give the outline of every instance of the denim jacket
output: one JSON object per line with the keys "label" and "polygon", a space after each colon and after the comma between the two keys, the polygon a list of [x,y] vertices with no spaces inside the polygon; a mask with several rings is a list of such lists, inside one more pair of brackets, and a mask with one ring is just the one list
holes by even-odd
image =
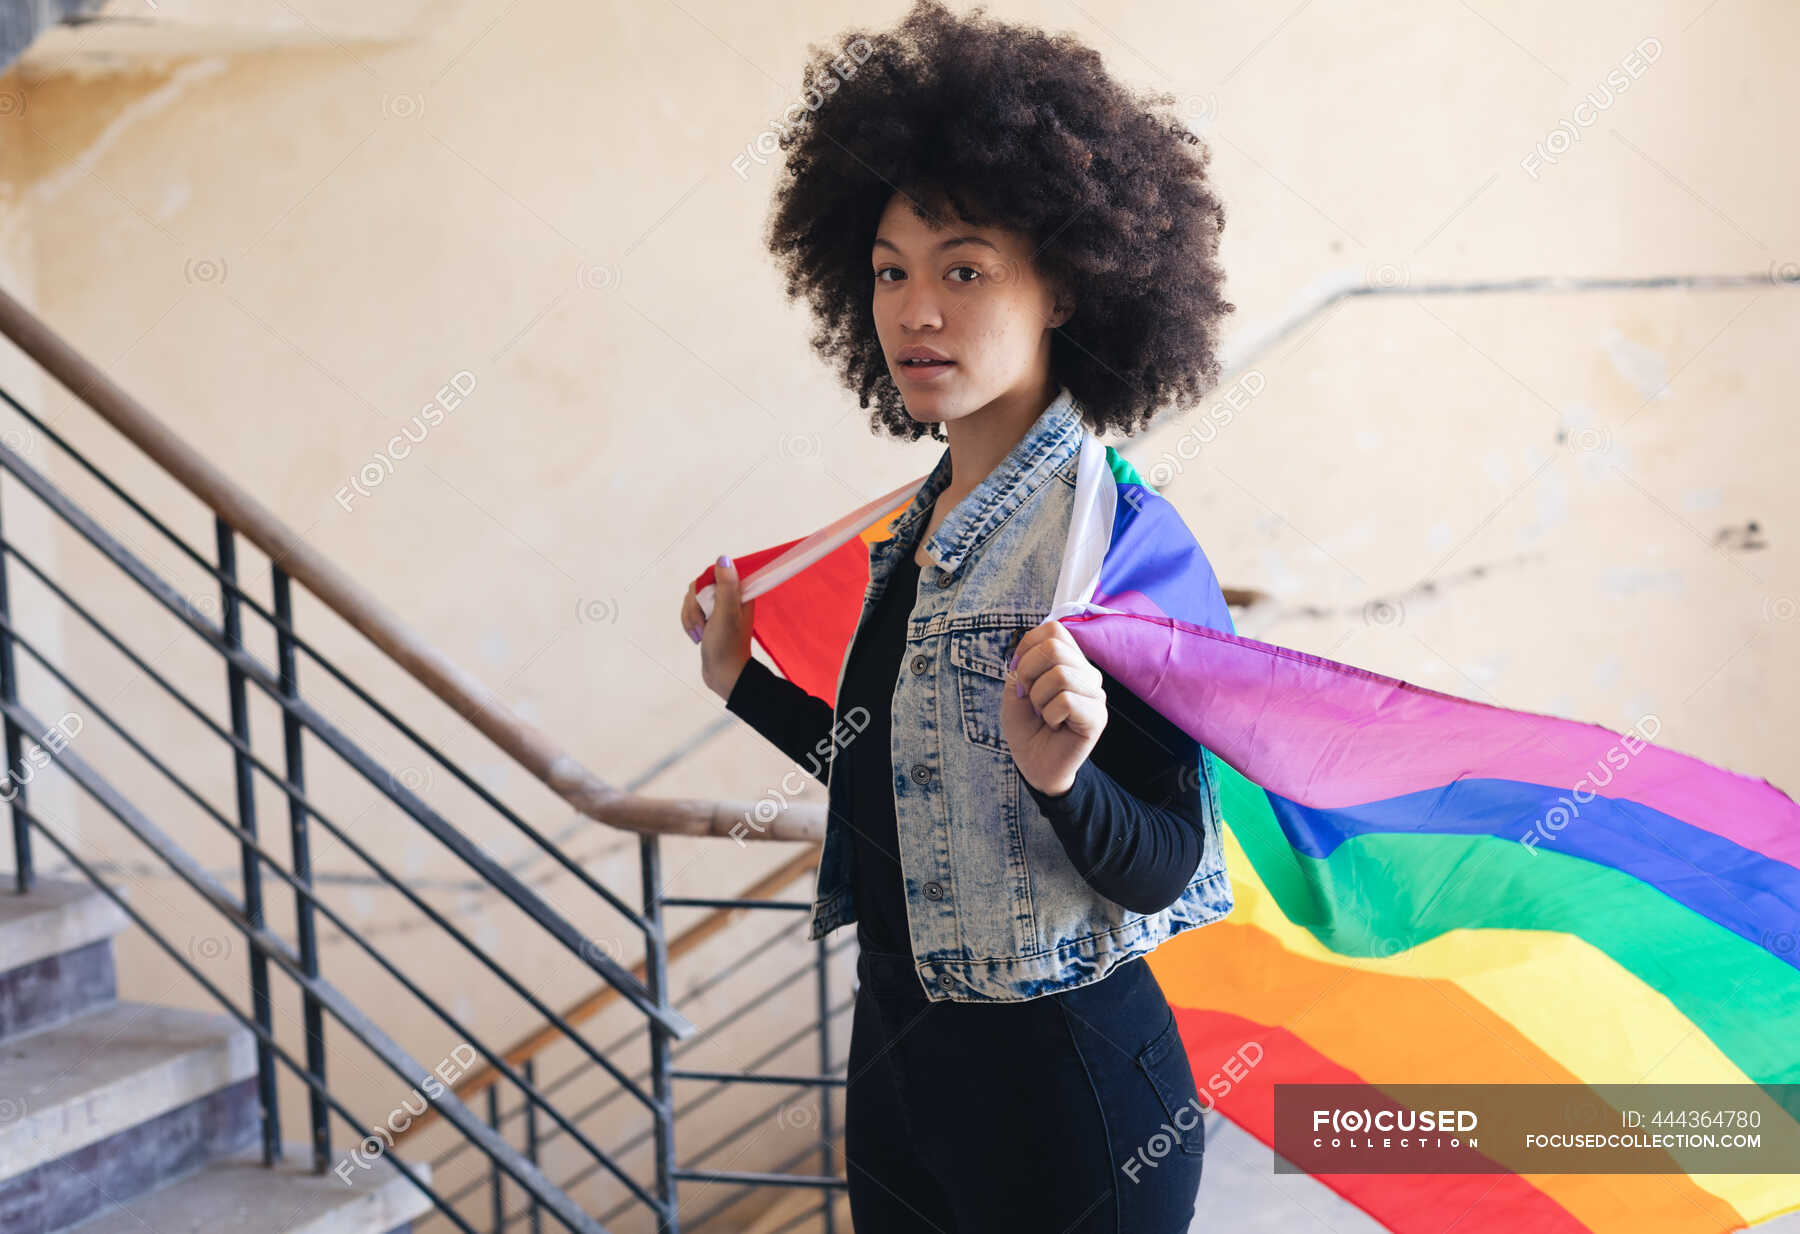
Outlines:
{"label": "denim jacket", "polygon": [[[917,973],[930,1000],[1016,1002],[1088,984],[1182,931],[1223,918],[1234,905],[1223,854],[1217,781],[1205,752],[1196,771],[1205,777],[1205,852],[1191,880],[1174,904],[1150,916],[1127,909],[1092,888],[1070,860],[1048,819],[1039,810],[1005,742],[1000,721],[1001,692],[1014,642],[1050,612],[1071,519],[1083,425],[1078,406],[1065,386],[1001,463],[952,509],[925,547],[932,564],[922,568],[893,701],[891,756],[905,905]],[[901,554],[916,541],[915,527],[950,481],[951,461],[948,447],[887,538],[870,546],[869,582],[856,632],[860,635]],[[856,919],[849,867],[853,849],[841,823],[827,823],[808,934],[815,940]]]}

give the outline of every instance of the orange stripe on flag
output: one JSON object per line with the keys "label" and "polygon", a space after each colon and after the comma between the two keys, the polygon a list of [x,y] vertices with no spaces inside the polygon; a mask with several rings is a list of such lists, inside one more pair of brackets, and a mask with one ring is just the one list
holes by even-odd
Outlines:
{"label": "orange stripe on flag", "polygon": [[[1268,1144],[1273,1142],[1273,1083],[1580,1082],[1519,1032],[1452,982],[1371,972],[1295,956],[1264,930],[1226,920],[1176,936],[1146,957],[1173,1008],[1202,1094],[1230,1057],[1248,1040],[1262,1041],[1266,1056],[1218,1104],[1221,1112]],[[1646,1232],[1721,1232],[1741,1228],[1745,1221],[1727,1202],[1680,1174],[1594,1175],[1319,1175],[1319,1179],[1392,1230],[1437,1234],[1451,1227],[1463,1234],[1560,1229]]]}

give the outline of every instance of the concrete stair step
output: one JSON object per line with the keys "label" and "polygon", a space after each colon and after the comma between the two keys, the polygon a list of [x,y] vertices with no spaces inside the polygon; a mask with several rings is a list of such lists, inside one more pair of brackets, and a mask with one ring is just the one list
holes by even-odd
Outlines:
{"label": "concrete stair step", "polygon": [[0,890],[0,1041],[69,1019],[114,998],[116,990],[111,939],[130,924],[129,918],[106,894],[86,881],[40,879],[31,892],[22,896],[8,889]]}
{"label": "concrete stair step", "polygon": [[261,1110],[254,1076],[122,1132],[0,1182],[0,1230],[8,1234],[48,1234],[82,1220],[115,1203],[125,1203],[213,1159],[260,1144]]}
{"label": "concrete stair step", "polygon": [[[354,1170],[350,1186],[329,1170],[321,1176],[310,1173],[311,1151],[303,1146],[289,1150],[272,1168],[263,1166],[260,1148],[223,1157],[148,1194],[69,1227],[61,1234],[243,1234],[385,1234],[402,1228],[433,1209],[430,1199],[383,1156],[369,1170]],[[430,1183],[430,1164],[419,1162],[408,1167],[419,1180]]]}
{"label": "concrete stair step", "polygon": [[254,1035],[229,1015],[127,1002],[112,1002],[64,1022],[0,1042],[0,1181],[10,1179],[206,1097],[256,1074]]}
{"label": "concrete stair step", "polygon": [[10,881],[0,893],[0,971],[11,970],[46,957],[70,951],[116,935],[131,925],[128,916],[103,892],[86,880],[38,879],[31,891],[22,896],[11,890]]}

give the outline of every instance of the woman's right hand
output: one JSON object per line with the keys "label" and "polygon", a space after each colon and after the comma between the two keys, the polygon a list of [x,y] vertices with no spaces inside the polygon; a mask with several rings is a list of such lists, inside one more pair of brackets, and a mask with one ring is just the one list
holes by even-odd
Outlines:
{"label": "woman's right hand", "polygon": [[691,639],[701,645],[702,682],[722,698],[728,698],[744,666],[751,659],[751,633],[754,617],[755,601],[741,602],[740,582],[735,566],[728,556],[720,556],[715,571],[714,604],[711,619],[706,617],[699,603],[695,585],[690,583],[681,608],[681,623]]}

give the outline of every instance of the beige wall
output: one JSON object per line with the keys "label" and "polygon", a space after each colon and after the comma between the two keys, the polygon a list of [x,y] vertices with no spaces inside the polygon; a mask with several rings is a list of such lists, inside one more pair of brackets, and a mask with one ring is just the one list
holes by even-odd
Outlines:
{"label": "beige wall", "polygon": [[[886,443],[806,347],[807,317],[786,302],[758,241],[775,169],[736,160],[792,99],[805,46],[903,6],[389,4],[171,5],[148,20],[52,34],[0,86],[0,272],[46,319],[447,653],[607,778],[665,794],[756,798],[786,768],[700,684],[695,651],[673,620],[686,580],[711,558],[795,536],[930,467],[935,448]],[[1800,170],[1787,154],[1800,12],[1772,0],[1655,5],[999,5],[1000,14],[1079,32],[1134,84],[1168,90],[1211,143],[1227,217],[1233,356],[1256,393],[1210,425],[1198,412],[1131,445],[1189,519],[1226,583],[1268,593],[1240,631],[1472,698],[1623,728],[1654,712],[1665,744],[1792,789],[1799,782],[1793,397],[1800,290],[1765,277],[1800,270]],[[561,833],[574,816],[308,600],[300,626],[546,832]],[[85,679],[171,748],[216,804],[231,807],[230,762],[213,741],[34,592],[22,593]],[[144,651],[224,717],[218,662],[64,536],[44,545],[69,584],[129,624]],[[210,517],[5,347],[0,375],[128,488],[209,550]],[[407,954],[482,1032],[504,1040],[525,1028],[393,893],[340,888],[355,921],[434,941]],[[363,841],[419,884],[467,876],[371,793],[315,755],[310,775]],[[558,1006],[587,983],[491,897],[433,893]],[[146,776],[92,723],[81,747],[217,870],[234,863],[215,826]],[[732,893],[788,850],[671,843],[666,856],[672,894]],[[459,372],[475,388],[379,486],[344,509],[334,495]],[[1426,293],[1435,284],[1692,274],[1765,275],[1731,289]],[[567,844],[622,895],[636,899],[635,845],[584,828]],[[219,933],[170,880],[131,878],[135,900],[179,936]],[[128,996],[205,1003],[148,945],[126,943]],[[142,861],[79,795],[45,786],[67,826],[101,857]],[[424,792],[506,860],[526,850],[437,772]],[[392,733],[331,691],[319,699],[396,769],[423,765]],[[398,1037],[429,1064],[454,1042],[423,1016],[383,1001]],[[202,579],[112,504],[94,507],[199,597]],[[618,928],[564,878],[543,892],[600,937]],[[699,1064],[740,1065],[781,1028],[776,1013]],[[385,988],[337,941],[325,966],[354,996]],[[1348,279],[1411,292],[1311,307]],[[1630,84],[1595,118],[1576,106],[1618,69]],[[30,454],[85,500],[95,492],[39,442]],[[243,957],[200,949],[218,981],[239,989]],[[257,703],[258,750],[279,761],[278,716]],[[27,537],[29,503],[9,484],[5,525]],[[735,944],[678,973],[678,992],[733,954]],[[1526,168],[1562,123],[1578,142]],[[341,848],[320,845],[324,869],[361,869]],[[283,831],[280,797],[262,794],[264,826]],[[404,1087],[368,1065],[371,1097]],[[263,559],[246,551],[245,572],[266,595]]]}

